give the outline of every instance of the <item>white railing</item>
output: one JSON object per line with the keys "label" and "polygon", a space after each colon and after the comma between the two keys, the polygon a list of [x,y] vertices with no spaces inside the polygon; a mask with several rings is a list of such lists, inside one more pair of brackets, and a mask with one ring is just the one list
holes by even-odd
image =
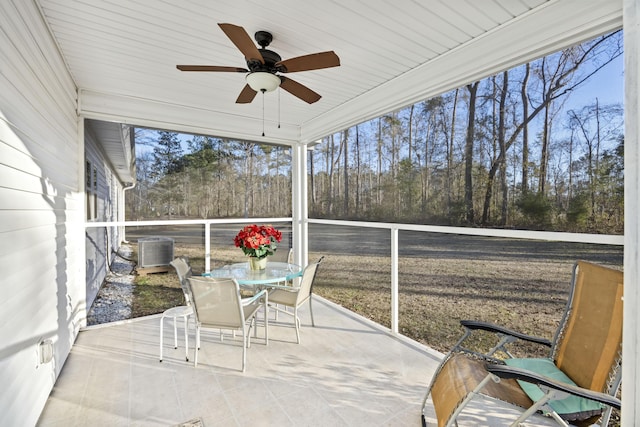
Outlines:
{"label": "white railing", "polygon": [[[399,314],[398,252],[399,254],[398,234],[400,230],[461,235],[491,237],[530,240],[624,246],[624,236],[618,235],[601,235],[577,233],[476,228],[438,226],[426,225],[336,220],[314,219],[308,219],[308,224],[327,224],[325,225],[385,229],[389,230],[391,239],[390,255],[391,261],[391,330],[394,334],[398,334]],[[129,227],[191,225],[204,225],[205,271],[210,271],[211,261],[211,247],[210,235],[211,225],[259,223],[277,223],[292,222],[291,216],[281,218],[251,218],[217,219],[171,220],[100,222],[90,222],[85,224],[86,228],[105,227]],[[309,253],[306,247],[303,253]],[[294,246],[294,251],[299,250]]]}
{"label": "white railing", "polygon": [[314,219],[309,219],[308,223],[368,228],[389,229],[391,236],[391,247],[390,251],[391,263],[391,331],[397,335],[399,328],[399,311],[398,254],[399,250],[398,243],[398,232],[401,230],[436,233],[490,237],[545,241],[553,241],[575,243],[585,243],[605,245],[624,245],[624,236],[612,235],[600,235],[577,233],[518,230],[473,228],[407,224],[349,221]]}
{"label": "white railing", "polygon": [[[210,235],[211,225],[234,224],[263,223],[269,223],[292,222],[292,217],[286,217],[284,218],[248,218],[226,219],[204,219],[182,220],[160,220],[138,221],[97,222],[89,222],[85,224],[85,228],[108,227],[130,227],[153,226],[198,225],[204,226],[205,268],[206,273],[211,270],[211,246]],[[123,239],[126,239],[125,234],[122,232]]]}

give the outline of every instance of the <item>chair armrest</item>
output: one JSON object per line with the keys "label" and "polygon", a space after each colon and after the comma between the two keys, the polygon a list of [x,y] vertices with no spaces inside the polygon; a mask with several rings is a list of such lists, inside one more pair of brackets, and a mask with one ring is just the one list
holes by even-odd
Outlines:
{"label": "chair armrest", "polygon": [[486,322],[467,320],[461,320],[460,322],[462,326],[470,330],[481,330],[498,333],[514,337],[526,341],[536,343],[550,347],[552,346],[551,341],[545,338],[537,337],[524,334],[501,326]]}
{"label": "chair armrest", "polygon": [[510,366],[487,363],[486,366],[487,371],[501,378],[508,379],[514,379],[532,383],[588,399],[607,405],[616,409],[620,410],[621,406],[621,401],[615,397],[604,393],[598,392],[572,385],[560,382],[524,369]]}
{"label": "chair armrest", "polygon": [[284,285],[275,285],[269,284],[268,287],[270,289],[279,289],[288,291],[295,292],[299,291],[300,287]]}
{"label": "chair armrest", "polygon": [[242,298],[241,301],[242,305],[249,305],[254,303],[264,297],[268,298],[268,291],[266,290],[262,290],[257,293],[251,297],[246,298]]}

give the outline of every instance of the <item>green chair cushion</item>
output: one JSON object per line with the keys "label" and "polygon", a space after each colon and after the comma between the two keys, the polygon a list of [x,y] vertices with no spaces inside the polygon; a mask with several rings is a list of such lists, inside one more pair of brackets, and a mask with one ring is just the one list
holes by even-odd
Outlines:
{"label": "green chair cushion", "polygon": [[[562,399],[549,401],[548,404],[560,417],[566,420],[583,420],[603,413],[604,406],[598,402],[572,395]],[[528,370],[553,379],[557,381],[572,385],[576,385],[569,377],[556,367],[552,360],[543,358],[514,358],[504,360],[506,365]],[[534,402],[545,395],[537,385],[524,381],[517,380],[523,390],[529,397]]]}

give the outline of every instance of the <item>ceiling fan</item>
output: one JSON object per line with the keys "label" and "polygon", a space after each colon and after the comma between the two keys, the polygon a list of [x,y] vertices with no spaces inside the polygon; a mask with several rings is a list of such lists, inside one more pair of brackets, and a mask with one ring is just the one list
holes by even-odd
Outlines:
{"label": "ceiling fan", "polygon": [[229,72],[248,73],[246,77],[247,83],[237,98],[236,103],[251,103],[258,92],[270,92],[279,87],[311,105],[322,97],[309,88],[281,74],[335,67],[340,65],[339,57],[332,51],[316,53],[283,60],[276,52],[266,49],[273,40],[272,34],[266,31],[259,31],[255,33],[255,40],[261,48],[257,48],[244,28],[236,25],[225,23],[217,24],[245,57],[247,68],[224,66],[198,65],[176,65],[180,71]]}

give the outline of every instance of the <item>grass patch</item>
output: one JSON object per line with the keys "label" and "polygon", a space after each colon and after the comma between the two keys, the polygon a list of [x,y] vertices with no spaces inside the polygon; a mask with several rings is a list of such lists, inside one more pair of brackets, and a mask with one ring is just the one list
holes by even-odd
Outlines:
{"label": "grass patch", "polygon": [[161,273],[151,274],[144,276],[136,276],[134,283],[132,305],[131,310],[133,318],[145,316],[160,313],[169,308],[185,304],[184,295],[182,290],[179,285],[175,272],[169,273]]}
{"label": "grass patch", "polygon": [[175,306],[184,305],[184,299],[182,290],[173,287],[153,285],[148,283],[139,284],[137,282],[133,292],[132,313],[132,317],[139,317],[154,314],[161,313],[167,309]]}

